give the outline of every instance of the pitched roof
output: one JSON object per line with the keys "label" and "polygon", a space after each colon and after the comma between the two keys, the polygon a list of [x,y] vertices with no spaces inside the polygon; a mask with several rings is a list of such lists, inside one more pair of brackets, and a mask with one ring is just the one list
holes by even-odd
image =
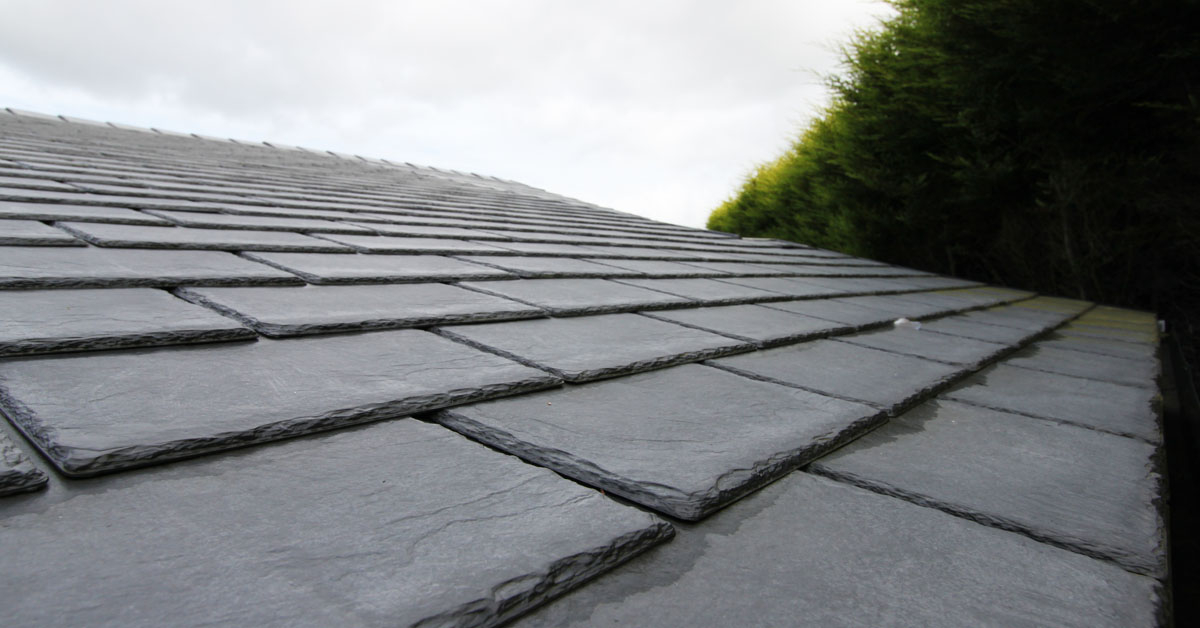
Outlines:
{"label": "pitched roof", "polygon": [[520,625],[1138,625],[1160,625],[1168,615],[1155,316],[973,283],[792,243],[758,240],[659,223],[500,179],[359,157],[9,112],[0,113],[0,408],[0,574],[6,625],[492,625],[523,616]]}

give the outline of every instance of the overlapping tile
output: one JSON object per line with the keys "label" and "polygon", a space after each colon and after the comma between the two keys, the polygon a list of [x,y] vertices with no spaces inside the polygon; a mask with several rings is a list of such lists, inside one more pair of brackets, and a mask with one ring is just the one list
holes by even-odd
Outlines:
{"label": "overlapping tile", "polygon": [[201,346],[9,359],[0,363],[0,408],[66,474],[85,476],[338,427],[555,385],[559,380],[540,371],[420,331],[404,330],[354,334]]}
{"label": "overlapping tile", "polygon": [[819,340],[710,361],[713,366],[749,376],[851,400],[870,403],[894,412],[948,384],[966,370],[961,367],[831,340]]}
{"label": "overlapping tile", "polygon": [[816,472],[943,510],[1116,563],[1135,572],[1158,577],[1165,575],[1165,523],[1158,505],[1163,481],[1156,462],[1157,447],[1143,441],[944,400],[926,403],[811,465]]}
{"label": "overlapping tile", "polygon": [[568,278],[572,277],[587,278],[644,277],[641,272],[606,265],[577,258],[561,257],[490,256],[456,256],[472,263],[498,268],[512,273],[524,278]]}
{"label": "overlapping tile", "polygon": [[490,626],[500,624],[671,537],[670,524],[539,468],[489,450],[435,425],[402,419],[188,463],[124,474],[70,486],[41,501],[8,506],[0,534],[7,564],[23,567],[4,571],[5,624],[12,626],[57,625],[199,625],[217,622],[264,626],[303,625]]}
{"label": "overlapping tile", "polygon": [[1097,354],[1048,346],[1042,343],[1036,343],[1005,360],[1007,365],[1134,386],[1157,388],[1157,381],[1160,367],[1156,359],[1131,359],[1116,357],[1100,358]]}
{"label": "overlapping tile", "polygon": [[647,316],[717,333],[750,342],[761,348],[776,346],[813,338],[851,331],[851,326],[813,317],[752,304],[674,310],[646,313]]}
{"label": "overlapping tile", "polygon": [[545,312],[538,308],[498,297],[439,283],[418,283],[369,286],[347,285],[268,288],[187,288],[177,291],[183,298],[205,305],[245,323],[260,333],[270,336],[288,336],[343,331],[355,331],[530,318],[544,316]]}
{"label": "overlapping tile", "polygon": [[445,410],[434,415],[438,422],[480,441],[603,490],[682,519],[695,521],[869,429],[883,418],[878,410],[859,404],[742,377],[700,365],[682,366],[525,396]]}
{"label": "overlapping tile", "polygon": [[0,432],[0,497],[42,489],[48,481],[46,474],[36,467],[4,434]]}
{"label": "overlapping tile", "polygon": [[505,250],[485,243],[441,238],[427,238],[369,235],[336,235],[322,236],[332,241],[346,245],[358,251],[370,253],[424,254],[505,254]]}
{"label": "overlapping tile", "polygon": [[103,247],[218,250],[239,251],[278,251],[344,253],[353,252],[350,247],[296,233],[286,232],[151,226],[95,223],[78,223],[64,222],[56,224],[61,228],[89,242]]}
{"label": "overlapping tile", "polygon": [[153,287],[169,287],[182,284],[201,285],[285,285],[303,283],[295,275],[241,258],[226,252],[204,251],[171,251],[76,248],[3,247],[0,251],[0,288],[71,288],[148,286]]}
{"label": "overlapping tile", "polygon": [[52,221],[104,222],[122,224],[164,225],[169,224],[166,220],[130,209],[122,208],[38,203],[0,202],[0,218]]}
{"label": "overlapping tile", "polygon": [[0,223],[0,245],[11,246],[87,246],[83,241],[63,231],[34,220],[2,219]]}
{"label": "overlapping tile", "polygon": [[441,281],[463,281],[514,278],[512,274],[502,270],[478,265],[443,256],[429,255],[357,255],[290,253],[243,253],[245,258],[283,270],[314,284],[345,284]]}
{"label": "overlapping tile", "polygon": [[343,222],[314,218],[239,215],[199,212],[175,212],[160,210],[146,210],[145,213],[160,217],[181,226],[214,229],[224,229],[334,233],[357,234],[372,234],[371,230],[365,227],[351,225]]}
{"label": "overlapping tile", "polygon": [[915,356],[936,361],[973,367],[989,362],[1012,349],[1010,345],[932,333],[914,327],[903,326],[839,337],[838,341],[889,351],[895,353]]}
{"label": "overlapping tile", "polygon": [[124,289],[43,290],[0,291],[0,311],[5,311],[5,324],[0,329],[0,356],[55,352],[254,339],[254,332],[230,319],[181,300],[164,291],[144,288]]}
{"label": "overlapping tile", "polygon": [[568,381],[579,382],[622,375],[751,350],[754,346],[747,342],[634,314],[612,314],[584,317],[442,327],[437,332],[459,341],[550,372]]}
{"label": "overlapping tile", "polygon": [[460,284],[468,288],[512,299],[542,308],[558,316],[572,316],[669,308],[696,303],[689,299],[626,284],[602,279],[534,279],[528,280],[483,283],[467,282]]}
{"label": "overlapping tile", "polygon": [[783,300],[789,298],[785,295],[735,283],[733,279],[728,281],[704,278],[693,279],[622,279],[622,283],[678,296],[709,305],[750,303]]}
{"label": "overlapping tile", "polygon": [[1170,603],[1155,581],[1108,563],[900,500],[820,477],[796,472],[695,526],[682,526],[675,540],[515,624],[518,628],[583,627],[615,625],[702,628],[796,626],[919,626],[955,628],[963,626],[1058,626],[1078,628],[1149,628],[1160,625]]}

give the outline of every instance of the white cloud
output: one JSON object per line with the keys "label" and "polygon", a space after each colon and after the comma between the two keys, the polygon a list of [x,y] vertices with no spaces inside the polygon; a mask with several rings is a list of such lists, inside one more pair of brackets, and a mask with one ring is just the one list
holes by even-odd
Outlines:
{"label": "white cloud", "polygon": [[836,48],[856,28],[869,26],[889,9],[877,2],[757,1],[734,2],[610,2],[494,1],[390,2],[112,1],[0,1],[0,105],[214,135],[277,141],[508,177],[566,195],[676,223],[698,226],[757,163],[775,157],[826,97],[818,76],[832,71],[838,59]]}

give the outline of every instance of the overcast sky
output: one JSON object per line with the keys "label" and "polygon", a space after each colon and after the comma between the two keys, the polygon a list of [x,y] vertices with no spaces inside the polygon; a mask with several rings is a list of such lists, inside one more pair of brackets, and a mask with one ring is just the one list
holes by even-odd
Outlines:
{"label": "overcast sky", "polygon": [[838,68],[839,48],[857,28],[871,28],[888,7],[870,0],[568,2],[564,1],[252,1],[0,0],[0,106],[248,140],[265,140],[500,176],[613,208],[679,224],[702,227],[710,211],[733,192],[755,165],[776,157],[829,98],[820,78]]}

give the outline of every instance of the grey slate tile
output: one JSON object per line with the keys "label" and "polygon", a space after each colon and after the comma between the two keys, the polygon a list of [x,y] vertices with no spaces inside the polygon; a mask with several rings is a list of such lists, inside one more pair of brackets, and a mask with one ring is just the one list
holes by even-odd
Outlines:
{"label": "grey slate tile", "polygon": [[232,320],[181,300],[161,290],[132,288],[122,289],[7,291],[0,291],[0,311],[5,312],[5,324],[0,329],[0,356],[41,353],[253,339],[255,333]]}
{"label": "grey slate tile", "polygon": [[622,375],[751,350],[755,347],[750,343],[633,314],[612,314],[584,317],[442,327],[437,332],[459,341],[550,372],[568,381],[579,382]]}
{"label": "grey slate tile", "polygon": [[541,309],[498,297],[439,283],[406,284],[286,287],[280,288],[184,288],[177,291],[181,297],[202,304],[244,322],[260,333],[270,336],[287,336],[332,332],[428,326],[432,325],[531,318],[546,315]]}
{"label": "grey slate tile", "polygon": [[283,253],[244,253],[243,257],[292,273],[310,283],[319,284],[345,284],[483,280],[513,278],[511,273],[442,256],[428,255],[362,255]]}
{"label": "grey slate tile", "polygon": [[529,242],[495,242],[490,244],[494,247],[523,254],[529,256],[579,257],[595,257],[595,252],[580,246],[565,244]]}
{"label": "grey slate tile", "polygon": [[959,367],[830,340],[819,340],[800,344],[709,361],[714,366],[748,376],[799,387],[824,394],[878,405],[894,413],[904,406],[929,395],[933,391],[949,383],[965,369]]}
{"label": "grey slate tile", "polygon": [[690,263],[686,263],[658,260],[636,260],[603,258],[589,260],[609,266],[615,269],[623,269],[631,271],[631,276],[635,275],[656,278],[689,278],[729,276],[728,272],[695,266]]}
{"label": "grey slate tile", "polygon": [[86,248],[1,247],[0,252],[0,288],[68,288],[149,286],[154,287],[168,287],[186,283],[194,285],[282,285],[303,283],[294,275],[240,258],[228,252],[131,250]]}
{"label": "grey slate tile", "polygon": [[922,323],[922,331],[933,333],[944,334],[955,337],[973,339],[1011,345],[1019,345],[1040,335],[1045,330],[1036,328],[1031,330],[980,322],[980,318],[971,316],[977,313],[973,312],[969,314],[950,316]]}
{"label": "grey slate tile", "polygon": [[787,312],[758,305],[738,305],[664,311],[645,314],[651,317],[717,333],[754,343],[757,347],[764,348],[824,336],[851,331],[851,326],[800,314]]}
{"label": "grey slate tile", "polygon": [[479,283],[472,282],[460,284],[471,289],[508,298],[539,307],[557,316],[572,316],[669,308],[695,303],[688,299],[603,279],[534,279],[514,281]]}
{"label": "grey slate tile", "polygon": [[1047,348],[1058,348],[1084,352],[1104,356],[1143,361],[1155,361],[1157,357],[1157,347],[1150,345],[1132,343],[1083,335],[1067,335],[1055,333],[1045,340],[1039,342],[1039,346]]}
{"label": "grey slate tile", "polygon": [[933,333],[908,327],[891,327],[893,328],[839,337],[838,341],[958,365],[975,366],[988,362],[1011,350],[1010,346],[1003,344]]}
{"label": "grey slate tile", "polygon": [[372,234],[370,229],[341,222],[314,218],[239,215],[199,212],[176,212],[161,210],[146,210],[146,214],[151,214],[166,219],[172,223],[183,226],[216,229],[258,230],[358,234]]}
{"label": "grey slate tile", "polygon": [[264,626],[496,626],[671,537],[671,525],[541,469],[484,448],[438,426],[402,419],[197,461],[64,485],[32,502],[0,504],[5,521],[0,534],[8,565],[39,565],[36,569],[9,570],[1,577],[6,625],[163,626],[229,624]]}
{"label": "grey slate tile", "polygon": [[384,235],[402,236],[428,238],[447,238],[465,240],[493,240],[506,241],[507,237],[491,234],[481,230],[452,226],[414,225],[369,223],[370,229]]}
{"label": "grey slate tile", "polygon": [[1005,360],[1006,365],[1117,383],[1127,385],[1154,388],[1158,387],[1159,363],[1155,360],[1142,360],[1111,357],[1101,357],[1095,354],[1084,352],[1045,346],[1041,343],[1035,343]]}
{"label": "grey slate tile", "polygon": [[1157,447],[1145,442],[1065,424],[1053,423],[949,401],[935,401],[918,407],[811,465],[815,472],[997,527],[1013,531],[1090,556],[1115,562],[1134,572],[1162,578],[1166,571],[1165,523],[1158,507],[1163,486],[1155,460]]}
{"label": "grey slate tile", "polygon": [[775,277],[766,277],[756,278],[750,277],[748,278],[721,278],[722,282],[783,295],[787,298],[807,298],[836,295],[845,291],[809,283],[805,280]]}
{"label": "grey slate tile", "polygon": [[805,473],[793,473],[698,525],[680,525],[677,538],[516,623],[513,628],[581,628],[595,626],[651,626],[669,628],[771,627],[803,625],[855,628],[870,626],[917,626],[937,628],[972,626],[1103,628],[1159,627],[1167,605],[1154,579],[1127,572],[1120,567],[900,500]]}
{"label": "grey slate tile", "polygon": [[0,497],[37,490],[44,488],[48,480],[47,476],[30,461],[4,434],[0,432]]}
{"label": "grey slate tile", "polygon": [[403,330],[175,348],[10,359],[0,362],[0,409],[61,469],[71,476],[86,476],[406,414],[555,385],[559,380],[536,370],[455,343],[423,331]]}
{"label": "grey slate tile", "polygon": [[484,243],[442,238],[399,237],[374,235],[329,235],[324,237],[334,242],[344,244],[361,252],[376,253],[423,254],[503,254],[507,251]]}
{"label": "grey slate tile", "polygon": [[510,399],[455,408],[434,415],[441,424],[497,448],[642,505],[687,520],[697,520],[847,441],[882,420],[882,414],[867,406],[742,377],[699,365],[684,366]]}
{"label": "grey slate tile", "polygon": [[1157,391],[1151,389],[1134,387],[1051,373],[1036,371],[1000,364],[988,368],[972,376],[945,394],[946,398],[991,408],[1071,423],[1157,443],[1162,443]]}
{"label": "grey slate tile", "polygon": [[639,272],[587,261],[577,258],[555,257],[480,256],[457,256],[458,258],[477,264],[499,268],[513,273],[523,278],[614,277],[640,277],[645,275]]}
{"label": "grey slate tile", "polygon": [[116,224],[61,222],[58,226],[93,244],[105,247],[191,249],[243,251],[242,250],[347,253],[353,250],[349,247],[295,233],[286,232],[151,226],[120,225]]}
{"label": "grey slate tile", "polygon": [[661,248],[650,248],[619,246],[607,246],[590,243],[580,247],[588,251],[588,257],[605,258],[620,258],[654,260],[669,260],[682,261],[703,259],[703,255],[686,251]]}
{"label": "grey slate tile", "polygon": [[131,209],[94,206],[67,205],[40,203],[0,202],[0,218],[53,221],[102,222],[124,224],[167,225],[168,221]]}
{"label": "grey slate tile", "polygon": [[0,219],[0,245],[15,246],[87,246],[84,242],[63,231],[34,220]]}
{"label": "grey slate tile", "polygon": [[1058,329],[1058,333],[1067,336],[1081,336],[1097,338],[1107,340],[1115,340],[1153,346],[1159,342],[1157,330],[1145,332],[1129,330],[1107,325],[1084,324],[1079,321],[1074,321]]}
{"label": "grey slate tile", "polygon": [[843,297],[845,298],[811,299],[768,303],[763,306],[840,323],[858,328],[888,323],[898,318],[891,312],[872,307],[861,301],[865,299],[874,299],[878,297]]}
{"label": "grey slate tile", "polygon": [[624,279],[620,281],[625,284],[653,290],[682,297],[710,305],[736,304],[783,300],[789,298],[777,292],[771,292],[753,287],[749,287],[726,281],[704,278],[692,279]]}

